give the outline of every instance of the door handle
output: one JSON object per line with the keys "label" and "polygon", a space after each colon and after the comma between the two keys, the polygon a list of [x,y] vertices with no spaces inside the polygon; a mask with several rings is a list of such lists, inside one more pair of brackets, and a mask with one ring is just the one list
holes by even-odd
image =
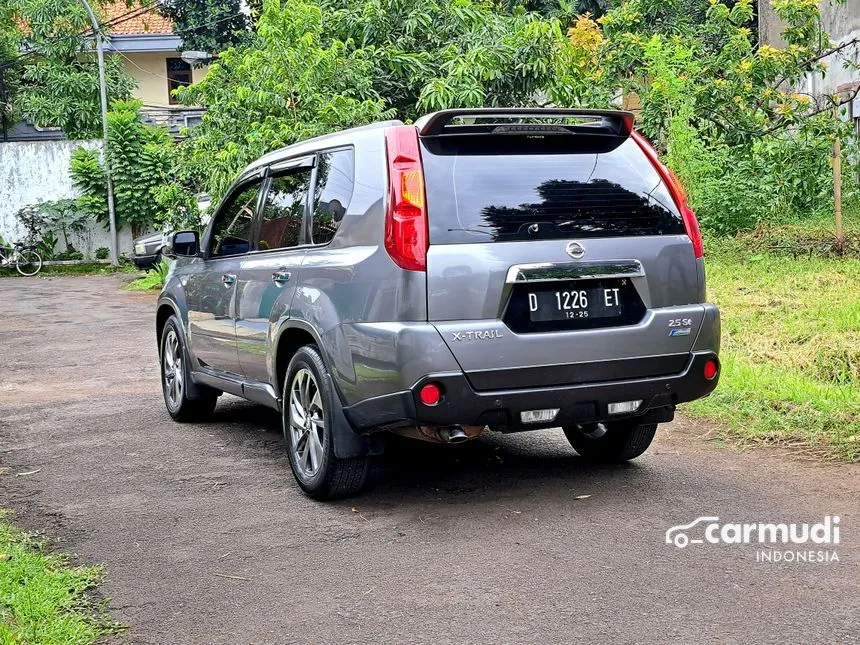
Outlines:
{"label": "door handle", "polygon": [[222,284],[226,286],[232,286],[236,281],[236,274],[223,274],[221,278]]}
{"label": "door handle", "polygon": [[281,285],[289,281],[291,277],[291,272],[284,270],[277,270],[272,275],[272,281],[277,284]]}

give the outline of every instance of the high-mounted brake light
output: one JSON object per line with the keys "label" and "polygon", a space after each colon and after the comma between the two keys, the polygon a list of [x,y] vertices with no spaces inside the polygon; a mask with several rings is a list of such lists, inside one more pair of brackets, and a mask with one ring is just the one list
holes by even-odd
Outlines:
{"label": "high-mounted brake light", "polygon": [[428,230],[423,171],[419,147],[417,129],[413,126],[393,126],[386,131],[386,144],[389,180],[389,195],[385,223],[385,248],[394,262],[405,270],[425,271],[428,240]]}
{"label": "high-mounted brake light", "polygon": [[688,206],[686,192],[675,174],[666,166],[661,161],[656,151],[644,137],[634,130],[631,135],[660,175],[666,185],[682,216],[687,233],[691,240],[695,257],[699,258],[703,257],[703,242],[698,222],[695,213]]}

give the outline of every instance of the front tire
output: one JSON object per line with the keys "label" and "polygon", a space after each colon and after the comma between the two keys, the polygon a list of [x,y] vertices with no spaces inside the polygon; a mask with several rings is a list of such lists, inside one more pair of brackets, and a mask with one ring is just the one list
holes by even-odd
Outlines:
{"label": "front tire", "polygon": [[282,423],[292,471],[299,486],[310,498],[325,500],[354,496],[366,488],[370,480],[372,464],[371,457],[338,458],[334,451],[334,434],[332,426],[336,417],[333,407],[337,402],[328,373],[317,348],[311,344],[300,348],[290,361],[283,384]]}
{"label": "front tire", "polygon": [[189,422],[205,420],[211,417],[217,402],[218,392],[205,386],[196,386],[197,391],[202,389],[199,397],[191,399],[188,395],[190,376],[189,362],[176,315],[169,317],[162,332],[160,348],[162,389],[166,408],[171,417],[178,422]]}
{"label": "front tire", "polygon": [[34,276],[41,270],[43,261],[41,256],[36,252],[30,249],[19,251],[16,263],[16,269],[22,276],[29,277]]}
{"label": "front tire", "polygon": [[657,424],[640,424],[633,420],[594,424],[564,426],[563,430],[571,446],[585,459],[589,461],[607,463],[618,463],[631,460],[643,454],[651,444],[657,428]]}

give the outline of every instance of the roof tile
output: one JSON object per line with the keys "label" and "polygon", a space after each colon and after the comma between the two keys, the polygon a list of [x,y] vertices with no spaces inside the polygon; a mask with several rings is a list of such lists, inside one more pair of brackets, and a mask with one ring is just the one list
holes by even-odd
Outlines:
{"label": "roof tile", "polygon": [[113,36],[152,34],[172,34],[173,32],[171,20],[161,15],[156,11],[152,0],[137,1],[130,8],[124,0],[118,0],[111,3],[103,5],[102,10],[106,22],[110,23],[109,32]]}

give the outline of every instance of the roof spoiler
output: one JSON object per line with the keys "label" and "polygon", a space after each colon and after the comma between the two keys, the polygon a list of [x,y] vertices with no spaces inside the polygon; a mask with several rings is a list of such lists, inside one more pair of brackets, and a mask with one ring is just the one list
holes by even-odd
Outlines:
{"label": "roof spoiler", "polygon": [[[443,110],[426,115],[418,119],[415,124],[421,137],[437,137],[475,135],[544,135],[574,135],[581,134],[625,139],[630,136],[633,128],[634,116],[631,112],[619,110],[597,110],[569,108],[466,108]],[[456,120],[461,123],[451,123]]]}

